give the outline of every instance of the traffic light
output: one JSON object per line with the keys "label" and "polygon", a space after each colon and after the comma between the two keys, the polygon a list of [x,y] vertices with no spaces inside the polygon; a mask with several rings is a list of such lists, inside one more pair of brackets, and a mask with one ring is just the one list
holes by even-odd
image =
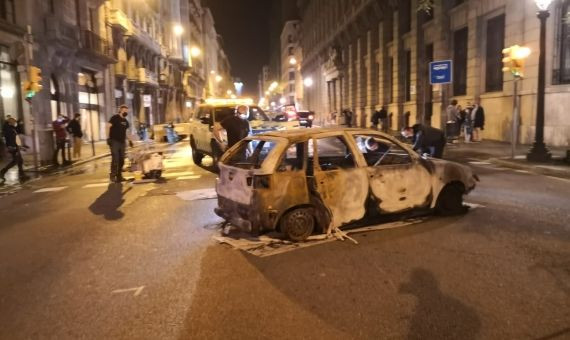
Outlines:
{"label": "traffic light", "polygon": [[43,86],[41,85],[42,79],[41,69],[37,67],[33,66],[28,66],[28,80],[24,82],[22,86],[25,96],[26,100],[30,101],[36,94],[42,90]]}
{"label": "traffic light", "polygon": [[524,75],[524,60],[529,56],[531,52],[528,47],[522,47],[518,45],[513,45],[513,46],[503,49],[502,54],[503,52],[504,57],[502,60],[504,65],[503,70],[505,72],[511,72],[515,78],[522,78]]}

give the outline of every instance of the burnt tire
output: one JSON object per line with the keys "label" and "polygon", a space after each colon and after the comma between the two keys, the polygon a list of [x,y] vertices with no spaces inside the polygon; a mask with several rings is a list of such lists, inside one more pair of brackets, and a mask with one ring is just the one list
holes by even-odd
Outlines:
{"label": "burnt tire", "polygon": [[197,150],[195,142],[192,136],[190,139],[190,144],[192,152],[192,158],[195,165],[200,165],[202,164],[202,160],[204,156],[204,154],[203,154]]}
{"label": "burnt tire", "polygon": [[443,188],[438,197],[436,204],[436,212],[441,215],[448,216],[461,214],[466,212],[467,208],[463,204],[463,198],[464,190],[462,186],[458,184],[448,184]]}
{"label": "burnt tire", "polygon": [[311,209],[305,208],[298,208],[286,213],[282,218],[280,224],[281,231],[292,241],[297,242],[301,242],[307,239],[312,234],[315,227],[315,219]]}

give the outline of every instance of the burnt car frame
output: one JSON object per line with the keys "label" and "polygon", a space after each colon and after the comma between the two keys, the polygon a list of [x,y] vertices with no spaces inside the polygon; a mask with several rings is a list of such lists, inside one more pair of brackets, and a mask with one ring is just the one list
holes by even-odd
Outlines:
{"label": "burnt car frame", "polygon": [[226,152],[221,159],[219,177],[217,181],[218,206],[214,212],[234,225],[254,233],[275,230],[281,231],[292,241],[303,241],[315,231],[326,233],[372,215],[395,214],[415,209],[431,209],[446,213],[458,213],[464,210],[462,197],[474,188],[477,178],[468,167],[448,161],[422,158],[407,145],[384,133],[366,129],[335,128],[331,129],[296,130],[273,132],[246,138]]}

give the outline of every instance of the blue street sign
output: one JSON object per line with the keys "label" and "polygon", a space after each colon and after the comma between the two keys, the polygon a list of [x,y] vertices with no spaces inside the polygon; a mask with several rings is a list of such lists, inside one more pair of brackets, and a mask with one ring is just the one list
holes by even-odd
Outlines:
{"label": "blue street sign", "polygon": [[452,60],[445,60],[443,61],[435,61],[430,63],[429,66],[430,84],[447,84],[452,83]]}

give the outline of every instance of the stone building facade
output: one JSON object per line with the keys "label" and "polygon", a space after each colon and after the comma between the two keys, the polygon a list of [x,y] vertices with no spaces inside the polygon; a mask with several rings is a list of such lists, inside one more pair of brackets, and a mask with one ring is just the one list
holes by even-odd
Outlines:
{"label": "stone building facade", "polygon": [[[197,0],[0,0],[0,35],[2,106],[0,121],[4,121],[4,110],[24,120],[28,135],[35,129],[41,163],[49,163],[52,157],[53,143],[52,122],[59,113],[71,117],[76,113],[81,113],[85,141],[99,141],[107,138],[106,123],[115,112],[118,105],[125,104],[131,108],[130,124],[135,127],[143,123],[150,126],[169,121],[186,121],[190,110],[206,96],[208,73],[205,60],[222,60],[223,70],[229,80],[229,63],[219,44],[213,21],[203,19],[210,12]],[[32,100],[33,112],[23,98],[20,83],[27,78],[24,54],[24,39],[28,26],[33,40],[32,65],[42,68],[43,88]],[[216,49],[206,49],[205,45],[211,45],[214,38]]]}
{"label": "stone building facade", "polygon": [[301,36],[300,25],[300,20],[290,20],[285,23],[280,37],[281,43],[281,79],[280,79],[282,95],[288,105],[294,105],[298,108],[303,108],[303,95],[302,76],[300,70],[300,66],[302,62],[302,51],[300,45],[300,40]]}
{"label": "stone building facade", "polygon": [[[519,142],[531,143],[534,136],[538,64],[539,21],[536,17],[537,8],[533,0],[434,0],[432,12],[418,11],[418,0],[385,1],[381,0],[299,0],[298,4],[302,20],[303,77],[312,77],[314,86],[305,89],[305,101],[309,108],[317,112],[321,121],[332,120],[333,113],[349,107],[356,114],[355,123],[360,126],[369,126],[371,113],[382,105],[388,106],[392,130],[421,121],[439,127],[444,125],[443,111],[451,99],[457,99],[463,106],[478,99],[487,112],[484,138],[507,141],[511,140],[511,121],[513,113],[513,77],[502,72],[502,48],[516,44],[530,47],[533,52],[525,63],[525,77],[521,85],[521,113]],[[565,107],[570,101],[570,20],[568,0],[554,0],[550,7],[551,15],[547,24],[547,71],[545,133],[547,144],[561,146],[570,145],[570,115]],[[430,86],[428,76],[428,63],[435,60],[453,60],[454,81],[451,85]]]}

